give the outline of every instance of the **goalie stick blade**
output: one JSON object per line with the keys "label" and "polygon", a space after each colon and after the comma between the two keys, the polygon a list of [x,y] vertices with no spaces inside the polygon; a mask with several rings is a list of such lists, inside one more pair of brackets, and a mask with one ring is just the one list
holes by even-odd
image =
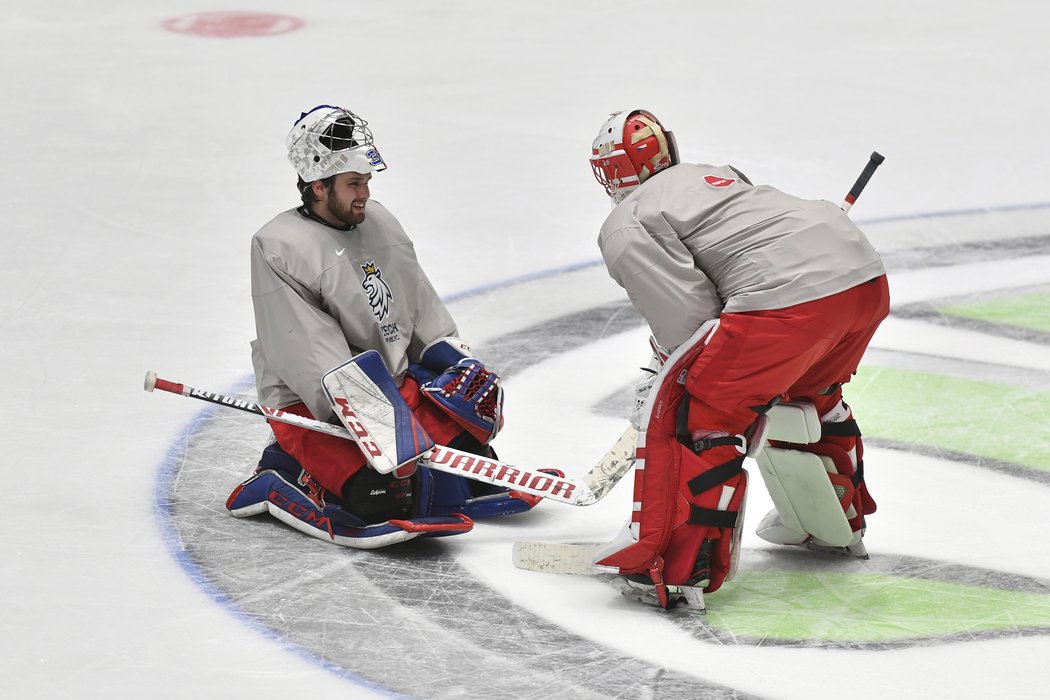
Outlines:
{"label": "goalie stick blade", "polygon": [[593,565],[596,555],[609,543],[561,543],[530,541],[516,541],[513,546],[513,563],[518,569],[557,574],[590,575],[605,573],[618,573],[606,567],[597,567]]}

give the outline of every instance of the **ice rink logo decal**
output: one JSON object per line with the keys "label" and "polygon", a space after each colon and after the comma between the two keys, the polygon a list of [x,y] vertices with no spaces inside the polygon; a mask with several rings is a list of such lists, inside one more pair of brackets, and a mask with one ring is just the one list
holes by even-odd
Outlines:
{"label": "ice rink logo decal", "polygon": [[382,277],[382,271],[373,260],[360,266],[365,275],[361,285],[365,291],[373,314],[380,323],[388,317],[393,296],[388,285]]}
{"label": "ice rink logo decal", "polygon": [[304,23],[301,19],[286,15],[259,12],[237,11],[221,11],[217,12],[203,12],[171,18],[162,23],[163,28],[170,32],[218,38],[232,38],[270,36],[292,32],[302,27]]}

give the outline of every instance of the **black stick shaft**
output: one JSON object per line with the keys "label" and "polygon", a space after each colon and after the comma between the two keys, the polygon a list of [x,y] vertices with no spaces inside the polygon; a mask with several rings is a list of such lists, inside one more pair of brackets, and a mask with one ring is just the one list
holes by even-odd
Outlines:
{"label": "black stick shaft", "polygon": [[877,152],[872,152],[868,162],[845,198],[846,210],[853,205],[864,189],[877,168],[881,165],[885,157]]}

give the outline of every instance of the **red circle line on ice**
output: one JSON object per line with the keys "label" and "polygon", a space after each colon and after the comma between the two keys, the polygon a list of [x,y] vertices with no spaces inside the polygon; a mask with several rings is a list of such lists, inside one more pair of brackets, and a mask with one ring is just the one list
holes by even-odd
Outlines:
{"label": "red circle line on ice", "polygon": [[292,16],[270,13],[239,11],[217,11],[196,13],[168,19],[162,23],[163,28],[171,32],[221,38],[234,38],[254,36],[271,36],[296,31],[304,25],[303,20]]}

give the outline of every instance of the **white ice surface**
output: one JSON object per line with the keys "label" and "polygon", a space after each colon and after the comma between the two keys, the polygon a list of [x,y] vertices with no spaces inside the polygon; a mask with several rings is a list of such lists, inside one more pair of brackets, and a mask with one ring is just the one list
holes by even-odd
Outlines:
{"label": "white ice surface", "polygon": [[[675,130],[685,159],[737,165],[753,179],[805,196],[839,201],[873,148],[888,158],[852,213],[860,221],[1018,207],[1040,216],[1050,198],[1050,99],[1042,86],[1050,70],[1045,3],[1016,0],[995,3],[891,0],[860,5],[831,2],[551,2],[320,2],[153,2],[5,3],[0,21],[1,153],[0,355],[5,489],[0,590],[0,695],[13,698],[170,697],[368,696],[371,692],[294,653],[215,602],[173,557],[154,506],[159,467],[200,406],[141,392],[144,371],[222,391],[250,372],[248,343],[254,335],[247,279],[247,241],[262,222],[295,203],[294,179],[282,153],[283,136],[299,111],[324,101],[347,104],[371,121],[390,169],[377,178],[372,193],[402,219],[436,288],[450,298],[491,284],[595,261],[597,227],[608,209],[585,163],[592,134],[609,111],[645,105]],[[1046,490],[980,471],[948,480],[964,503],[991,492],[1007,518],[975,544],[957,526],[946,497],[934,505],[903,488],[905,464],[875,453],[888,485],[870,545],[925,552],[933,540],[949,559],[1047,577]],[[859,693],[909,697],[1043,697],[1047,641],[1040,637],[867,654],[860,665],[849,652],[813,652],[813,662],[857,672]],[[612,419],[573,415],[574,424],[544,420],[545,398],[523,375],[508,385],[511,422],[503,450],[521,461],[588,463],[602,434],[613,440],[622,426]],[[563,624],[620,645],[642,614],[586,579],[533,581],[515,573],[514,600],[533,607],[544,589],[560,600]],[[782,671],[791,651],[704,647],[703,676],[758,693],[799,698],[812,683]],[[293,13],[307,22],[297,33],[265,38],[213,39],[166,33],[160,24],[169,17],[217,9]],[[544,519],[552,534],[571,522],[584,539],[608,533],[621,520],[616,491],[603,505]],[[510,527],[456,545],[479,576],[496,576],[515,533]],[[475,296],[457,303],[465,336],[484,337],[508,326],[508,311]],[[918,351],[964,343],[897,320],[880,332],[879,342]],[[598,396],[620,383],[622,368],[609,361],[612,382],[596,367],[571,367],[583,392]],[[576,288],[559,277],[567,309],[583,298],[617,299],[616,287]],[[659,655],[661,664],[696,664],[687,641]],[[932,244],[977,235],[947,223]],[[527,426],[554,430],[546,442],[533,440]],[[1043,263],[1013,270],[1045,280]],[[915,277],[916,296],[941,294]],[[764,504],[756,497],[749,518],[761,517]]]}
{"label": "white ice surface", "polygon": [[[626,600],[597,578],[558,576],[515,570],[506,552],[515,539],[607,541],[623,526],[630,508],[630,488],[624,484],[593,507],[571,510],[537,524],[481,526],[487,537],[480,543],[457,541],[457,560],[498,590],[513,590],[515,602],[575,633],[595,639],[640,658],[755,694],[783,698],[829,697],[850,687],[857,697],[1038,697],[1044,682],[1033,671],[1050,649],[1050,637],[1028,638],[1019,643],[999,639],[1000,646],[977,643],[873,652],[856,661],[855,652],[706,644]],[[1050,488],[979,468],[895,451],[872,449],[867,452],[868,481],[881,504],[866,541],[870,551],[918,557],[1042,578],[1050,572],[1050,550],[1041,534],[1050,531]],[[543,453],[522,437],[543,428],[566,461],[588,468],[587,450],[570,434],[559,434],[568,425],[586,426],[583,434],[615,436],[616,423],[587,418],[586,406],[597,398],[584,392],[554,407],[550,425],[540,411],[524,410],[516,414],[517,431],[504,442],[505,451]],[[539,405],[545,377],[586,368],[583,376],[616,371],[614,358],[628,356],[646,337],[641,331],[623,334],[531,368],[508,383],[507,390],[531,407]],[[768,547],[753,535],[755,526],[772,505],[753,468],[744,535],[747,547]],[[994,533],[966,526],[960,513],[996,512]],[[799,668],[820,667],[819,682]],[[988,671],[989,653],[994,654],[995,672]],[[717,607],[717,593],[708,602]]]}

